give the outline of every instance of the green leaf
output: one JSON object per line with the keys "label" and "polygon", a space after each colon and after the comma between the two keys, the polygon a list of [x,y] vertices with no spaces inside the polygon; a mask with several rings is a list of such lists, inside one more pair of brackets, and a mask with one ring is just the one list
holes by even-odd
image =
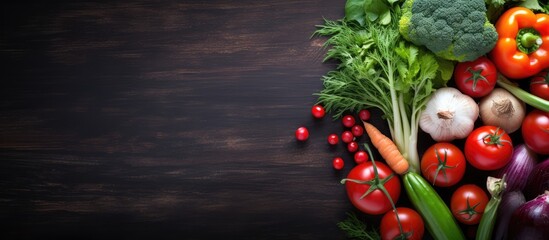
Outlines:
{"label": "green leaf", "polygon": [[[367,18],[371,21],[375,21],[379,18],[386,18],[379,21],[381,22],[386,21],[387,21],[386,17],[388,17],[390,22],[390,6],[386,3],[386,1],[384,0],[365,0],[363,5],[364,9],[363,10]],[[383,24],[386,25],[387,23]]]}
{"label": "green leaf", "polygon": [[365,0],[348,0],[346,1],[345,10],[345,18],[350,21],[354,21],[358,22],[361,26],[364,25],[365,21],[365,15],[364,8]]}
{"label": "green leaf", "polygon": [[[438,72],[441,79],[446,81],[450,79],[451,78],[453,74],[455,62],[451,61],[437,57],[436,56],[436,60],[438,64]],[[442,86],[438,86],[436,87],[440,87]]]}
{"label": "green leaf", "polygon": [[542,8],[537,0],[524,0],[518,5],[532,10],[543,10],[543,8]]}
{"label": "green leaf", "polygon": [[379,20],[380,24],[384,25],[388,25],[391,21],[391,15],[389,10],[385,11],[387,12],[382,13],[382,14],[379,18]]}
{"label": "green leaf", "polygon": [[422,54],[420,58],[419,57],[420,69],[420,74],[422,78],[425,78],[432,79],[436,77],[437,70],[438,68],[438,64],[434,56],[435,55],[427,54]]}

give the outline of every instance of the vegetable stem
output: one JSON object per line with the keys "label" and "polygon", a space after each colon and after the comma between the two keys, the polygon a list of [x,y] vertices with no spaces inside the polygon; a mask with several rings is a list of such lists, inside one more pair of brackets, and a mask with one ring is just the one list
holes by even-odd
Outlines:
{"label": "vegetable stem", "polygon": [[477,231],[476,238],[478,240],[489,240],[492,238],[492,234],[495,223],[497,216],[497,212],[501,199],[503,193],[506,187],[506,183],[505,180],[506,176],[505,175],[500,179],[498,178],[488,177],[487,184],[487,188],[491,195],[491,198],[486,207],[482,217]]}
{"label": "vegetable stem", "polygon": [[525,33],[521,38],[521,43],[524,47],[529,48],[530,48],[537,45],[541,45],[542,41],[542,40],[539,36],[532,33]]}
{"label": "vegetable stem", "polygon": [[534,95],[529,93],[526,91],[515,85],[503,76],[504,75],[499,74],[498,77],[497,84],[503,88],[510,92],[516,97],[523,101],[531,106],[546,112],[549,112],[549,101],[545,100]]}
{"label": "vegetable stem", "polygon": [[543,42],[539,32],[536,29],[532,28],[522,28],[524,29],[520,29],[516,37],[517,49],[524,53],[529,54],[534,52],[539,49]]}

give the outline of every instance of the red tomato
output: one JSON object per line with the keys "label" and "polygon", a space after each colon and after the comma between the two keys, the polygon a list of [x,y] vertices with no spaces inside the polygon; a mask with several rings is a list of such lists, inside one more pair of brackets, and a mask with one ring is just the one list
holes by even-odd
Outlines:
{"label": "red tomato", "polygon": [[359,112],[359,116],[362,121],[367,121],[369,120],[371,115],[369,111],[370,110],[364,109]]}
{"label": "red tomato", "polygon": [[358,143],[354,141],[353,141],[349,143],[348,142],[347,149],[348,151],[352,153],[356,152],[359,148]]}
{"label": "red tomato", "polygon": [[334,169],[339,170],[343,169],[344,165],[344,160],[340,157],[334,157],[332,161],[332,165]]}
{"label": "red tomato", "polygon": [[453,216],[460,222],[464,224],[471,225],[478,224],[484,212],[486,206],[489,200],[488,196],[485,191],[481,188],[473,184],[466,184],[456,189],[451,198],[451,206],[450,206]]}
{"label": "red tomato", "polygon": [[493,62],[486,57],[482,56],[475,60],[470,62],[460,62],[456,64],[454,75],[455,82],[457,87],[461,92],[474,98],[477,98],[485,96],[491,92],[495,86],[497,78],[497,70]]}
{"label": "red tomato", "polygon": [[361,137],[363,134],[364,130],[362,126],[358,125],[354,125],[351,129],[351,131],[355,137]]}
{"label": "red tomato", "polygon": [[355,118],[351,115],[344,115],[342,119],[342,123],[345,127],[350,128],[354,125],[355,125]]}
{"label": "red tomato", "polygon": [[461,150],[453,144],[440,142],[441,143],[436,143],[427,149],[423,155],[421,161],[421,171],[424,177],[435,186],[446,187],[454,185],[460,181],[463,177],[466,169],[466,160]]}
{"label": "red tomato", "polygon": [[[398,223],[399,220],[406,239],[415,240],[421,240],[424,234],[424,223],[422,217],[414,210],[409,208],[403,207],[397,207],[397,214],[394,213],[394,211],[388,211],[383,217],[381,221],[380,232],[383,240],[391,240],[395,239],[401,235],[400,229]],[[396,216],[398,213],[398,221]]]}
{"label": "red tomato", "polygon": [[314,105],[311,110],[312,115],[316,118],[319,119],[324,117],[325,115],[325,110],[323,106],[319,105]]}
{"label": "red tomato", "polygon": [[354,140],[354,136],[352,132],[350,131],[344,131],[341,135],[341,140],[345,143],[349,143],[353,141]]}
{"label": "red tomato", "polygon": [[354,159],[356,164],[361,164],[365,162],[369,159],[368,154],[364,151],[360,150],[362,151],[357,151],[354,155]]}
{"label": "red tomato", "polygon": [[496,170],[506,165],[510,161],[513,151],[513,146],[511,138],[505,131],[494,126],[483,126],[474,130],[466,139],[464,151],[467,161],[476,168],[482,170]]}
{"label": "red tomato", "polygon": [[542,71],[534,76],[530,79],[530,92],[535,95],[546,100],[549,100],[549,69],[545,69],[547,70]]}
{"label": "red tomato", "polygon": [[549,113],[539,110],[535,109],[526,115],[523,121],[522,126],[522,136],[526,145],[535,152],[539,154],[549,154]]}
{"label": "red tomato", "polygon": [[309,136],[309,132],[307,128],[305,127],[300,127],[296,130],[295,135],[296,139],[300,141],[305,141],[307,140]]}
{"label": "red tomato", "polygon": [[330,134],[328,137],[328,143],[331,145],[336,145],[338,143],[339,139],[338,135],[336,134]]}
{"label": "red tomato", "polygon": [[[388,197],[378,188],[381,186],[385,187],[393,202],[397,202],[401,191],[401,185],[398,176],[384,163],[376,161],[377,175],[379,181],[375,181],[376,177],[372,160],[361,164],[356,165],[349,173],[345,180],[344,178],[347,194],[352,204],[361,211],[367,214],[377,215],[385,213],[393,208]],[[365,196],[365,194],[371,187],[376,188]]]}

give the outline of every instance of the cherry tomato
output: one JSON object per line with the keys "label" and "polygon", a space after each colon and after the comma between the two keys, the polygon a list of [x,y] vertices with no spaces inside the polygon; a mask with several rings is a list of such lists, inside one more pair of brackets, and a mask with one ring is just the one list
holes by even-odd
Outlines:
{"label": "cherry tomato", "polygon": [[336,145],[338,143],[339,139],[338,135],[336,134],[331,134],[327,137],[329,138],[327,139],[329,144],[332,145]]}
{"label": "cherry tomato", "polygon": [[359,147],[357,142],[353,141],[349,143],[348,142],[347,149],[348,151],[352,153],[356,152],[357,151]]}
{"label": "cherry tomato", "polygon": [[368,154],[364,151],[360,150],[362,151],[357,151],[354,155],[354,159],[356,164],[361,164],[365,162],[369,159]]}
{"label": "cherry tomato", "polygon": [[513,146],[511,138],[505,131],[494,126],[490,126],[486,125],[475,129],[466,139],[464,151],[467,161],[474,167],[481,170],[496,170],[506,165],[510,161],[513,151]]}
{"label": "cherry tomato", "polygon": [[318,119],[323,118],[325,115],[325,110],[323,106],[319,105],[314,105],[311,110],[313,116]]}
{"label": "cherry tomato", "polygon": [[354,125],[355,125],[355,118],[351,115],[344,115],[342,119],[342,123],[345,127],[350,128]]}
{"label": "cherry tomato", "polygon": [[355,137],[359,137],[363,135],[364,129],[359,125],[354,125],[351,129],[351,131]]}
{"label": "cherry tomato", "polygon": [[343,169],[344,165],[344,160],[340,157],[334,157],[332,161],[332,165],[334,169],[339,170]]}
{"label": "cherry tomato", "polygon": [[522,123],[522,136],[526,145],[533,151],[539,154],[549,154],[549,112],[545,112],[540,110],[535,109],[526,115]]}
{"label": "cherry tomato", "polygon": [[436,143],[427,149],[423,155],[421,161],[421,171],[424,177],[435,186],[444,187],[455,185],[463,178],[466,168],[466,162],[465,157],[460,149],[451,143],[439,142],[441,143]]}
{"label": "cherry tomato", "polygon": [[[361,164],[356,165],[349,173],[345,181],[346,192],[352,204],[361,211],[367,214],[379,215],[388,211],[393,208],[388,198],[378,186],[383,186],[387,191],[393,202],[397,202],[401,192],[401,185],[398,176],[384,163],[376,161],[378,184],[375,183],[376,173],[372,160]],[[375,188],[365,196],[365,194],[371,187]]]}
{"label": "cherry tomato", "polygon": [[458,221],[464,224],[471,225],[478,224],[484,212],[486,206],[489,200],[488,196],[484,190],[476,185],[472,184],[467,184],[461,186],[452,194],[450,207],[453,215]]}
{"label": "cherry tomato", "polygon": [[359,112],[359,118],[363,121],[368,121],[370,119],[371,115],[369,110],[365,109],[364,109],[360,111]]}
{"label": "cherry tomato", "polygon": [[[397,214],[395,214],[394,211],[388,211],[383,217],[381,221],[380,231],[382,240],[391,240],[395,239],[400,236],[402,236],[400,230],[398,223],[399,220],[404,234],[406,239],[413,240],[422,240],[424,233],[424,222],[421,216],[414,210],[410,208],[404,207],[399,207],[395,209],[397,210]],[[398,221],[396,216],[398,215]]]}
{"label": "cherry tomato", "polygon": [[305,141],[307,140],[309,136],[309,132],[307,128],[305,127],[300,127],[296,130],[295,135],[296,139],[300,141]]}
{"label": "cherry tomato", "polygon": [[546,100],[549,100],[549,69],[546,69],[533,76],[530,80],[530,92],[535,95]]}
{"label": "cherry tomato", "polygon": [[341,140],[345,143],[349,143],[353,141],[354,140],[354,136],[351,131],[344,131],[341,135]]}
{"label": "cherry tomato", "polygon": [[487,57],[483,56],[471,62],[460,62],[456,64],[454,75],[455,82],[457,87],[461,92],[474,98],[477,98],[485,96],[493,90],[495,86],[497,78],[497,70],[494,63]]}

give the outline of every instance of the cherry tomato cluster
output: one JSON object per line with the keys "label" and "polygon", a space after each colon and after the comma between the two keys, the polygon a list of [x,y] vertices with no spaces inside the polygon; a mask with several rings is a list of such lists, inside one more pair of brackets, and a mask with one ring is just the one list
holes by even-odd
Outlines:
{"label": "cherry tomato cluster", "polygon": [[[328,145],[334,147],[339,144],[343,145],[345,149],[353,158],[355,164],[345,179],[345,186],[348,197],[353,205],[362,212],[375,215],[383,214],[383,216],[380,232],[382,239],[395,239],[404,235],[411,239],[422,239],[425,229],[423,220],[419,214],[415,210],[405,207],[399,207],[394,211],[390,211],[399,198],[402,188],[399,177],[384,163],[370,159],[369,154],[365,149],[361,149],[359,145],[360,138],[366,133],[361,123],[370,119],[371,115],[370,111],[365,109],[358,112],[358,118],[350,114],[344,115],[341,119],[342,129],[341,133],[331,133],[326,137]],[[313,105],[311,112],[312,116],[317,119],[325,118],[326,110],[320,105]],[[297,141],[307,141],[309,134],[307,128],[302,126],[297,129],[295,134]],[[332,159],[332,167],[336,170],[342,170],[345,166],[345,162],[342,156],[334,156]],[[389,199],[381,188],[384,188],[391,199]],[[372,191],[366,195],[365,192]]]}
{"label": "cherry tomato cluster", "polygon": [[[361,150],[357,140],[364,134],[364,129],[359,122],[369,120],[371,116],[369,110],[364,109],[359,112],[358,116],[361,120],[358,120],[351,114],[344,115],[341,119],[341,123],[344,129],[339,135],[336,133],[332,133],[327,136],[327,143],[332,146],[337,146],[341,141],[349,153],[354,154],[354,160],[356,164],[359,164],[367,162],[369,158],[367,152],[363,150]],[[309,132],[307,127],[301,126],[295,132],[295,138],[299,141],[307,141],[309,137]],[[326,111],[322,105],[314,105],[311,109],[311,113],[314,118],[321,119],[325,117]],[[332,159],[332,165],[334,169],[339,170],[344,169],[344,161],[342,157],[337,156]]]}

